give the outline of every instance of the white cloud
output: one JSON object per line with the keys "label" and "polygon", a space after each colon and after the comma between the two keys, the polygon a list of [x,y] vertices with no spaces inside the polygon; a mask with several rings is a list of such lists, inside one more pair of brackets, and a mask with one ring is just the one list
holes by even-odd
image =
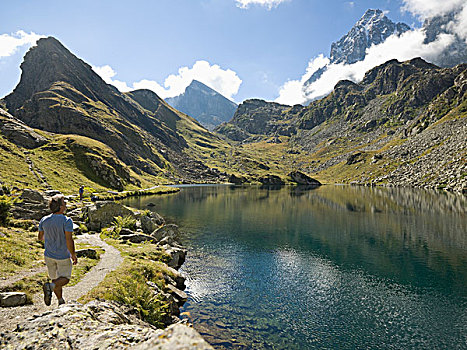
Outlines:
{"label": "white cloud", "polygon": [[461,38],[465,40],[465,41],[467,45],[467,4],[466,4],[456,17],[456,22],[450,24],[450,29],[454,32],[458,34]]}
{"label": "white cloud", "polygon": [[465,6],[466,4],[465,0],[403,0],[404,4],[402,10],[408,11],[415,15],[425,18],[441,15],[448,13]]}
{"label": "white cloud", "polygon": [[282,3],[286,2],[291,0],[236,0],[237,6],[241,8],[246,9],[250,8],[251,5],[257,5],[266,7],[269,10],[276,7]]}
{"label": "white cloud", "polygon": [[196,62],[192,67],[180,67],[177,74],[169,75],[164,81],[163,87],[156,81],[144,79],[133,83],[131,88],[127,83],[117,80],[112,79],[117,73],[109,66],[93,67],[93,70],[102,77],[104,81],[115,86],[122,92],[137,89],[149,89],[155,92],[162,98],[174,97],[184,92],[186,88],[193,80],[197,80],[203,83],[230,99],[237,93],[242,81],[235,72],[229,69],[222,69],[218,64],[211,65],[209,62],[200,60]]}
{"label": "white cloud", "polygon": [[306,102],[307,98],[303,90],[303,86],[306,81],[319,69],[329,64],[329,59],[322,54],[313,59],[309,61],[308,66],[305,73],[300,80],[289,80],[280,88],[279,95],[275,102],[292,105],[293,104],[301,104]]}
{"label": "white cloud", "polygon": [[432,60],[454,40],[454,35],[442,34],[435,41],[428,44],[424,44],[425,34],[421,28],[404,33],[399,37],[395,35],[391,36],[384,42],[379,45],[374,45],[368,49],[364,60],[353,64],[329,64],[320,78],[308,86],[304,92],[303,83],[311,76],[310,71],[313,70],[309,67],[314,61],[318,60],[323,63],[324,60],[321,54],[317,59],[310,61],[307,71],[300,80],[288,81],[281,87],[279,95],[275,102],[288,104],[303,103],[326,95],[331,92],[338,81],[346,79],[356,82],[361,81],[368,70],[391,59],[396,59],[400,61],[404,61],[417,57],[421,57],[428,61]]}
{"label": "white cloud", "polygon": [[132,90],[126,83],[119,80],[116,80],[112,79],[116,74],[116,73],[109,65],[105,65],[105,66],[98,67],[96,66],[92,66],[92,69],[108,84],[114,85],[116,87],[122,92],[127,92],[131,90]]}
{"label": "white cloud", "polygon": [[399,37],[394,35],[379,45],[373,46],[367,49],[365,60],[350,65],[346,64],[328,64],[326,70],[317,81],[304,88],[304,84],[311,75],[312,71],[315,67],[310,67],[313,62],[319,58],[322,62],[322,55],[315,60],[311,60],[305,73],[300,80],[287,81],[280,89],[276,102],[288,104],[305,103],[311,100],[325,96],[332,91],[336,83],[340,80],[347,79],[356,82],[361,81],[365,73],[370,69],[391,59],[403,61],[417,57],[421,57],[428,61],[432,61],[456,39],[455,35],[467,41],[467,0],[403,0],[404,4],[402,10],[409,11],[413,14],[423,18],[451,13],[455,11],[456,15],[454,20],[447,24],[447,29],[451,34],[440,34],[432,43],[424,44],[425,34],[422,29],[414,29],[403,34]]}
{"label": "white cloud", "polygon": [[37,34],[33,32],[29,33],[29,34],[22,30],[20,30],[15,33],[9,34],[4,34],[0,35],[0,57],[7,57],[12,55],[17,52],[19,48],[26,45],[31,46],[35,45],[37,41],[41,38],[45,37],[45,36]]}

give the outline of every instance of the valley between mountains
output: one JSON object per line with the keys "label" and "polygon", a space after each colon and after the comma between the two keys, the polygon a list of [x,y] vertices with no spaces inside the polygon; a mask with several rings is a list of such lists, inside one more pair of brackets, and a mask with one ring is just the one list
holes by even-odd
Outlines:
{"label": "valley between mountains", "polygon": [[[102,80],[87,63],[77,57],[54,37],[40,39],[23,58],[21,80],[13,91],[0,101],[0,180],[3,185],[20,188],[57,189],[65,193],[73,193],[82,184],[97,190],[133,190],[161,184],[229,182],[229,178],[242,183],[267,183],[272,174],[285,182],[293,182],[288,175],[293,171],[300,171],[322,182],[386,186],[408,186],[450,190],[463,193],[467,190],[466,152],[467,148],[467,64],[442,68],[418,58],[403,62],[392,60],[368,71],[361,82],[340,81],[329,95],[306,106],[290,106],[253,99],[240,104],[231,119],[210,131],[190,116],[172,107],[151,90],[138,90],[122,93]],[[208,88],[199,84],[194,86],[198,90]]]}

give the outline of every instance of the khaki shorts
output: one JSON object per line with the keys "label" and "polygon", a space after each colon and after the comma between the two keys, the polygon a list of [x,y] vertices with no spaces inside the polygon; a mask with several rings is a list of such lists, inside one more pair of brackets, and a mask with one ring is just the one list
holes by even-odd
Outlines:
{"label": "khaki shorts", "polygon": [[52,280],[56,279],[60,277],[64,277],[68,279],[71,279],[72,267],[72,263],[71,259],[63,259],[59,260],[55,259],[45,256],[45,262],[48,269],[48,272],[49,276]]}

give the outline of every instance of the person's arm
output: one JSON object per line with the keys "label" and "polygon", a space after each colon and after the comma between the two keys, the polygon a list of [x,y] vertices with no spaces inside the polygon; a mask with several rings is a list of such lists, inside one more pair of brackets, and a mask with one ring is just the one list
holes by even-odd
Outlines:
{"label": "person's arm", "polygon": [[66,241],[67,247],[71,255],[71,259],[72,259],[74,265],[78,264],[77,263],[77,257],[75,252],[75,248],[72,232],[68,231],[65,231]]}
{"label": "person's arm", "polygon": [[44,231],[39,231],[38,234],[38,240],[40,241],[44,241]]}

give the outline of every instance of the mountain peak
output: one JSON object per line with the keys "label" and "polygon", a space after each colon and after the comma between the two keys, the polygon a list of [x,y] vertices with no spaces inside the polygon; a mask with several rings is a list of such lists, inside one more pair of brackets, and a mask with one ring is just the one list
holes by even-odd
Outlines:
{"label": "mountain peak", "polygon": [[411,29],[409,26],[401,22],[397,23],[391,21],[380,9],[368,9],[356,24],[352,27],[350,31],[337,42],[333,43],[332,42],[330,56],[331,63],[344,63],[351,64],[363,60],[366,54],[366,50],[373,45],[377,45],[383,42],[390,36],[394,34],[399,35]]}
{"label": "mountain peak", "polygon": [[193,80],[181,95],[166,99],[166,102],[170,104],[173,107],[191,116],[200,122],[202,125],[211,130],[216,126],[231,119],[235,112],[237,105],[213,89],[198,80]]}

